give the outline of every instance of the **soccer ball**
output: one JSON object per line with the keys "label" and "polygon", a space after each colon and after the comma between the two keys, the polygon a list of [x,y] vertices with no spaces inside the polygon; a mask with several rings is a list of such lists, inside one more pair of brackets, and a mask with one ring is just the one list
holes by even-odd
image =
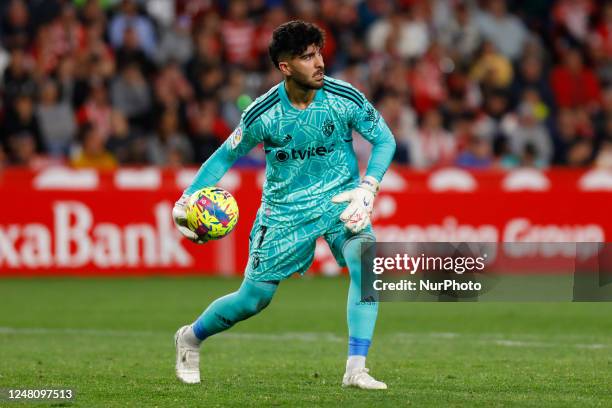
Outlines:
{"label": "soccer ball", "polygon": [[201,241],[216,240],[222,238],[230,233],[236,225],[239,217],[238,205],[235,199],[229,192],[217,187],[206,187],[192,194],[189,199],[186,207],[187,225],[189,229],[195,232]]}

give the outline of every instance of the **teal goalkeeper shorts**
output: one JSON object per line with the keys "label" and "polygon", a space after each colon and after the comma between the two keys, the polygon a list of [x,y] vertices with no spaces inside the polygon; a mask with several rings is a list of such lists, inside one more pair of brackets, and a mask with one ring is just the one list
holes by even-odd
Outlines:
{"label": "teal goalkeeper shorts", "polygon": [[347,230],[339,216],[345,206],[338,206],[333,210],[297,226],[281,224],[266,225],[259,213],[254,223],[249,239],[249,259],[244,276],[255,281],[279,281],[287,278],[296,273],[302,274],[307,271],[314,259],[316,240],[320,237],[324,237],[339,265],[346,266],[342,251],[345,242],[354,235],[366,235],[375,240],[371,225],[358,234],[355,234]]}

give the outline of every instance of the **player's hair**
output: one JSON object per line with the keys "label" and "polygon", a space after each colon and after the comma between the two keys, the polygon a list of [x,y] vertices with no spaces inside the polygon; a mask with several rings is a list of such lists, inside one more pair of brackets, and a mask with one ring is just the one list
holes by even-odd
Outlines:
{"label": "player's hair", "polygon": [[323,47],[325,38],[324,33],[319,27],[311,23],[299,20],[295,20],[284,23],[276,28],[273,33],[271,42],[269,46],[269,54],[274,66],[278,68],[279,64],[279,58],[286,55],[292,57],[302,54],[311,44],[321,48]]}

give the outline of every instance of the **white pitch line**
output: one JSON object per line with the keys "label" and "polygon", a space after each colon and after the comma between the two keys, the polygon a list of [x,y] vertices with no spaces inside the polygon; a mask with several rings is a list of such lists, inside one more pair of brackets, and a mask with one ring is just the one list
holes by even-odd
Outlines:
{"label": "white pitch line", "polygon": [[520,337],[524,339],[509,338],[503,334],[495,333],[485,333],[475,334],[469,333],[435,332],[417,333],[396,333],[391,335],[394,339],[410,340],[439,339],[443,340],[448,339],[457,339],[470,340],[472,339],[480,344],[489,344],[508,347],[532,347],[539,348],[544,347],[548,348],[561,347],[572,347],[584,349],[602,349],[612,347],[612,344],[594,343],[580,343],[564,341],[551,341],[547,342],[543,341],[533,340],[536,336],[529,334]]}
{"label": "white pitch line", "polygon": [[[169,332],[151,331],[133,331],[106,329],[90,329],[68,328],[24,328],[0,327],[0,335],[5,334],[20,334],[41,335],[64,334],[73,334],[97,336],[112,337],[132,337],[155,336],[168,336]],[[277,334],[255,333],[230,333],[219,334],[225,338],[230,338],[250,340],[266,340],[277,341],[294,340],[310,342],[322,341],[337,342],[342,342],[346,339],[332,333],[322,332],[288,332]]]}
{"label": "white pitch line", "polygon": [[160,335],[160,332],[144,331],[128,331],[124,330],[102,329],[65,328],[22,328],[0,327],[0,334],[39,334],[43,335],[54,334],[73,334],[99,336],[120,337],[138,337],[145,336]]}
{"label": "white pitch line", "polygon": [[[565,347],[573,347],[581,349],[589,349],[593,350],[611,348],[612,344],[557,341],[546,342],[534,340],[535,336],[529,333],[519,338],[508,338],[502,334],[488,333],[475,334],[467,333],[441,332],[427,332],[423,333],[415,332],[413,333],[396,333],[389,335],[392,339],[405,341],[424,340],[444,340],[451,341],[459,339],[468,340],[472,339],[479,344],[487,344],[508,347],[542,348]],[[83,335],[109,337],[132,337],[155,336],[168,336],[169,332],[153,331],[147,331],[103,329],[69,328],[17,328],[0,326],[0,335],[7,334],[49,335],[58,334]],[[280,341],[329,342],[345,342],[346,338],[333,333],[325,332],[294,332],[276,333],[225,332],[219,335],[226,339],[249,340]]]}
{"label": "white pitch line", "polygon": [[570,346],[583,349],[602,349],[610,347],[610,345],[603,344],[599,343],[588,344],[574,343],[569,343],[541,342],[528,341],[508,340],[496,340],[494,343],[501,346],[518,347],[545,347],[547,348],[563,346]]}

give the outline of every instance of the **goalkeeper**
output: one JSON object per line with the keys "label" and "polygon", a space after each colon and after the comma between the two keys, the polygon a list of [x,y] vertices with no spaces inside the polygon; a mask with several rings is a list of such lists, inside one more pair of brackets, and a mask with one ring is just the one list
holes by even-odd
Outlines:
{"label": "goalkeeper", "polygon": [[[173,209],[173,218],[180,232],[193,241],[198,241],[197,235],[186,227],[185,204],[189,196],[202,187],[215,185],[238,158],[248,153],[255,146],[263,142],[266,159],[266,174],[261,205],[250,234],[249,259],[242,284],[237,291],[215,300],[193,324],[181,327],[175,335],[176,351],[176,375],[184,383],[200,383],[199,346],[206,338],[223,331],[263,310],[270,302],[281,281],[296,273],[303,274],[312,264],[316,238],[324,237],[340,265],[349,267],[350,281],[347,306],[348,335],[348,357],[342,385],[370,389],[387,389],[386,384],[371,377],[364,366],[377,318],[378,302],[361,302],[361,285],[360,243],[375,241],[370,221],[374,199],[395,151],[395,141],[388,127],[380,115],[361,93],[347,83],[324,76],[324,63],[320,52],[324,42],[323,32],[316,26],[302,21],[293,21],[280,25],[274,32],[268,50],[273,63],[282,73],[284,80],[252,103],[243,114],[239,125],[223,144],[202,166]],[[358,162],[352,144],[353,129],[374,145],[365,175],[360,181]]]}

